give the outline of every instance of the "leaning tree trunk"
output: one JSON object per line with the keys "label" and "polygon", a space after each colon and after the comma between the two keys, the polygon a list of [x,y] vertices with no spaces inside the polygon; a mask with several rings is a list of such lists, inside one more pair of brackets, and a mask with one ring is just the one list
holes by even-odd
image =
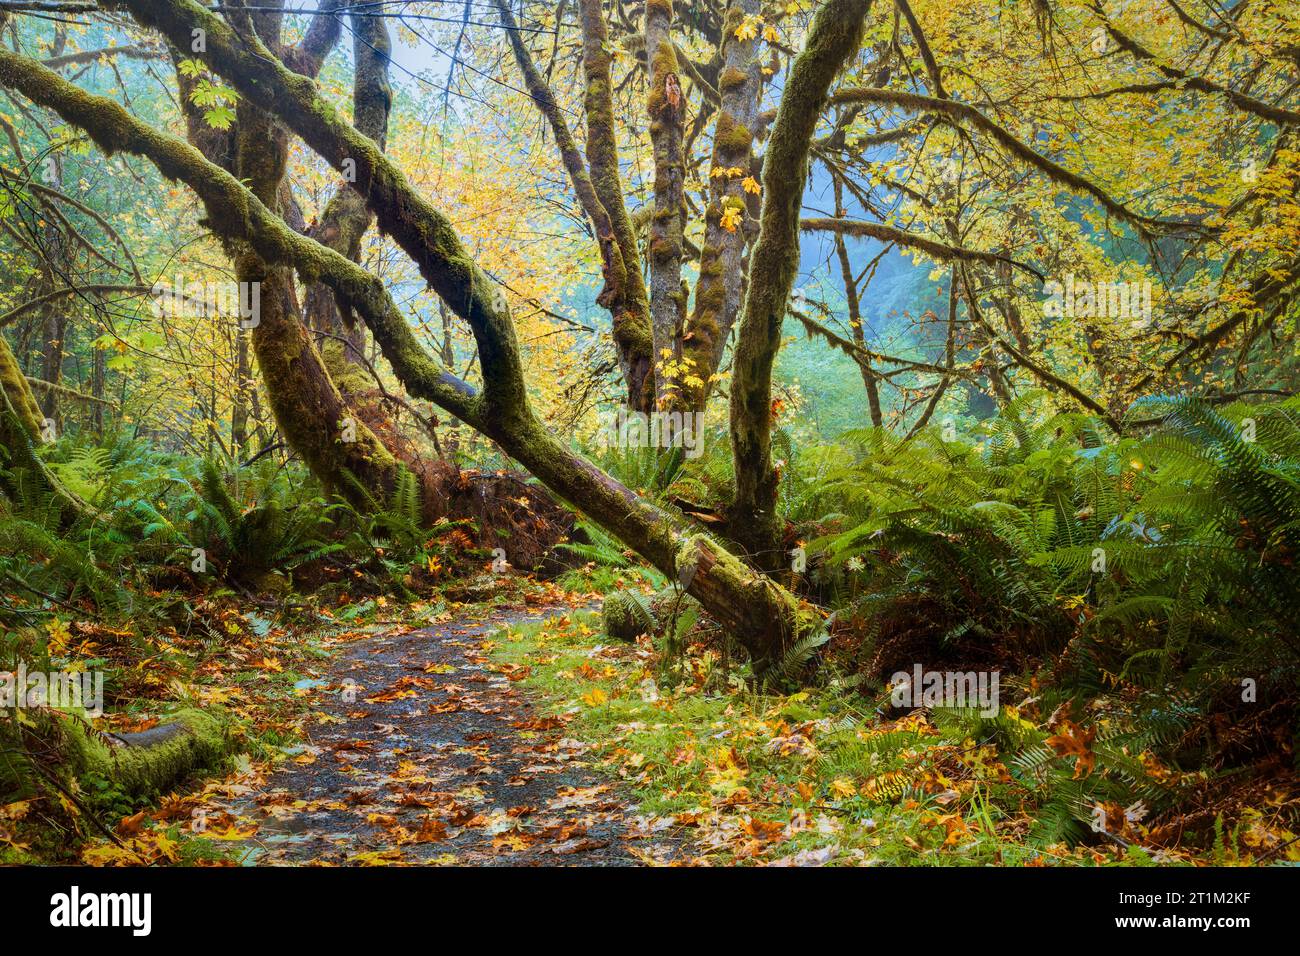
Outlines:
{"label": "leaning tree trunk", "polygon": [[[325,486],[364,511],[388,501],[399,480],[399,462],[341,396],[302,320],[292,270],[267,263],[256,251],[246,248],[232,249],[237,279],[259,289],[259,314],[252,329],[252,344],[273,414],[287,441]],[[288,160],[288,132],[257,107],[241,99],[237,112],[234,145],[234,170],[259,200],[277,213]]]}
{"label": "leaning tree trunk", "polygon": [[[555,546],[573,529],[574,517],[542,490],[516,475],[464,474],[450,464],[426,461],[380,420],[388,417],[366,397],[366,372],[344,358],[345,350],[330,336],[319,350],[300,309],[293,273],[282,264],[270,262],[244,242],[230,246],[239,281],[258,284],[260,310],[250,336],[270,406],[285,439],[327,489],[336,492],[364,512],[387,504],[405,466],[419,482],[423,521],[430,524],[442,516],[471,520],[477,528],[480,547],[501,549],[511,564],[528,570],[547,565]],[[229,154],[235,172],[268,208],[279,211],[293,200],[285,181],[289,133],[266,113],[244,99],[240,104]],[[386,71],[387,28],[380,19],[355,18],[357,77],[354,93],[356,118],[382,138],[386,130],[390,95]],[[323,235],[313,237],[329,248],[354,258],[371,215],[355,190],[344,190],[321,222],[332,243]],[[319,308],[328,302],[331,312],[317,312],[318,324],[333,324],[339,314],[352,312],[345,299],[338,309],[335,291],[319,283],[307,283]],[[319,47],[311,59],[298,59],[305,70],[317,67],[323,54]],[[259,23],[274,33],[273,24]]]}
{"label": "leaning tree trunk", "polygon": [[449,306],[467,320],[476,337],[485,389],[480,393],[458,379],[421,346],[382,282],[347,259],[292,230],[233,176],[208,162],[194,148],[141,122],[112,101],[77,89],[30,59],[0,50],[0,80],[88,131],[101,149],[146,155],[167,176],[190,184],[205,204],[211,229],[228,241],[244,243],[268,264],[292,266],[307,280],[321,279],[365,319],[388,361],[411,395],[432,401],[493,440],[543,482],[666,573],[681,580],[711,614],[736,635],[761,668],[816,622],[814,613],[789,592],[605,474],[552,434],[530,408],[516,335],[508,309],[462,245],[447,219],[414,191],[386,157],[320,101],[313,85],[279,65],[264,46],[235,36],[225,24],[193,4],[130,0],[133,11],[182,41],[198,24],[207,30],[208,56],[252,106],[269,109],[337,167],[352,157],[378,222],[412,257]]}

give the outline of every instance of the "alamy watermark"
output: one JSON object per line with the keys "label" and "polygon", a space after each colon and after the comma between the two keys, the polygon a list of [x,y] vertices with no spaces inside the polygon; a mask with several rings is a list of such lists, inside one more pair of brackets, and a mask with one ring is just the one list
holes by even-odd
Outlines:
{"label": "alamy watermark", "polygon": [[890,679],[891,704],[899,708],[935,707],[976,709],[980,716],[988,718],[996,716],[999,710],[999,671],[925,671],[918,662],[911,672],[903,671],[895,672]]}
{"label": "alamy watermark", "polygon": [[117,893],[101,892],[83,892],[74,884],[67,893],[55,893],[50,899],[51,912],[49,918],[50,926],[58,928],[94,927],[128,927],[136,937],[149,936],[151,931],[152,895],[146,892]]}
{"label": "alamy watermark", "polygon": [[0,672],[0,712],[41,707],[80,712],[87,716],[98,717],[104,713],[103,687],[103,673],[99,671],[28,671],[25,663],[20,662],[16,672]]}
{"label": "alamy watermark", "polygon": [[237,316],[240,327],[246,330],[256,328],[260,323],[260,282],[202,281],[187,282],[178,273],[170,286],[164,282],[155,282],[151,289],[153,314],[160,318],[165,312],[198,318],[216,315]]}
{"label": "alamy watermark", "polygon": [[1044,305],[1044,316],[1051,318],[1099,318],[1103,317],[1129,319],[1131,327],[1136,330],[1149,327],[1152,321],[1152,286],[1150,281],[1090,281],[1067,274],[1063,283],[1052,279],[1044,283],[1043,292],[1047,299]]}
{"label": "alamy watermark", "polygon": [[606,445],[623,449],[636,448],[682,448],[687,459],[696,459],[703,453],[704,417],[702,412],[659,411],[648,414],[620,408],[602,416],[602,438]]}

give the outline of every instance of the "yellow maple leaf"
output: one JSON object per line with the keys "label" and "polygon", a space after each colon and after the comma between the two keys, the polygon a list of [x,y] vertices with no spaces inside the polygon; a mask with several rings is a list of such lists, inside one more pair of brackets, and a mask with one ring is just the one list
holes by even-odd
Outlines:
{"label": "yellow maple leaf", "polygon": [[735,232],[743,220],[744,216],[743,211],[735,207],[728,207],[723,213],[719,224],[728,232]]}
{"label": "yellow maple leaf", "polygon": [[71,635],[66,624],[55,617],[47,623],[46,628],[49,635],[47,644],[49,653],[53,656],[62,654],[70,641]]}
{"label": "yellow maple leaf", "polygon": [[362,852],[354,855],[348,861],[352,863],[363,866],[385,866],[404,863],[400,850],[393,849]]}
{"label": "yellow maple leaf", "polygon": [[763,19],[761,15],[751,15],[745,17],[734,33],[736,38],[741,41],[747,41],[755,39],[758,35],[758,28],[763,23]]}
{"label": "yellow maple leaf", "polygon": [[586,694],[582,695],[581,700],[588,706],[594,707],[602,705],[608,701],[608,695],[602,688],[596,688]]}
{"label": "yellow maple leaf", "polygon": [[754,177],[748,176],[743,181],[742,185],[745,192],[755,195],[761,194],[761,186]]}
{"label": "yellow maple leaf", "polygon": [[211,829],[204,834],[208,839],[227,841],[243,841],[257,832],[257,826],[242,830],[236,823],[231,823],[223,830]]}
{"label": "yellow maple leaf", "polygon": [[92,845],[81,853],[81,863],[90,866],[137,865],[141,863],[140,858],[127,848],[109,843]]}
{"label": "yellow maple leaf", "polygon": [[7,820],[18,820],[22,819],[29,813],[32,806],[35,801],[30,799],[10,803],[0,807],[0,819]]}
{"label": "yellow maple leaf", "polygon": [[845,778],[838,778],[831,782],[830,790],[833,797],[840,798],[845,798],[853,796],[857,793],[857,789],[852,781]]}
{"label": "yellow maple leaf", "polygon": [[179,858],[179,845],[178,841],[171,839],[164,830],[152,830],[136,842],[145,847],[152,842],[152,848],[162,857],[171,862],[176,862]]}

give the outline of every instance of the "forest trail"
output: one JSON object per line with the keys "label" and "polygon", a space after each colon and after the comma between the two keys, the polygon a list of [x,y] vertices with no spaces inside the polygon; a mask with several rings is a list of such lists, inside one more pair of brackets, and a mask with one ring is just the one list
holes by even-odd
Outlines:
{"label": "forest trail", "polygon": [[506,626],[561,616],[575,609],[552,607],[541,610],[497,610],[480,619],[465,618],[409,633],[380,633],[347,642],[330,663],[330,683],[321,689],[319,714],[304,745],[259,787],[208,806],[243,829],[256,824],[256,834],[247,837],[244,865],[329,864],[623,865],[634,864],[648,852],[660,859],[667,850],[641,842],[635,854],[628,847],[628,808],[611,784],[585,765],[583,744],[562,738],[559,721],[542,716],[506,670],[493,667],[483,645]]}

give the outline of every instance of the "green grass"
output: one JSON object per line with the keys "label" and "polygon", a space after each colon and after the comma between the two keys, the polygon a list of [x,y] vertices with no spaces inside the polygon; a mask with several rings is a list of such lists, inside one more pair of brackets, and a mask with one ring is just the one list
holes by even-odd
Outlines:
{"label": "green grass", "polygon": [[[995,748],[940,731],[925,720],[884,721],[862,710],[864,699],[823,687],[788,695],[758,694],[737,684],[710,680],[718,662],[697,646],[683,668],[694,677],[671,688],[655,684],[660,699],[654,700],[647,682],[665,673],[646,648],[613,643],[601,633],[596,615],[577,614],[544,623],[515,627],[499,635],[492,653],[498,664],[530,668],[524,684],[566,723],[563,734],[590,745],[596,767],[621,781],[638,805],[634,815],[674,819],[668,829],[687,838],[686,855],[714,864],[773,861],[800,855],[819,862],[892,865],[1046,865],[1150,864],[1152,854],[1099,840],[1094,845],[1034,844],[1026,839],[1032,822],[1020,807],[1029,793],[1011,779]],[[711,694],[700,687],[726,687]]]}

